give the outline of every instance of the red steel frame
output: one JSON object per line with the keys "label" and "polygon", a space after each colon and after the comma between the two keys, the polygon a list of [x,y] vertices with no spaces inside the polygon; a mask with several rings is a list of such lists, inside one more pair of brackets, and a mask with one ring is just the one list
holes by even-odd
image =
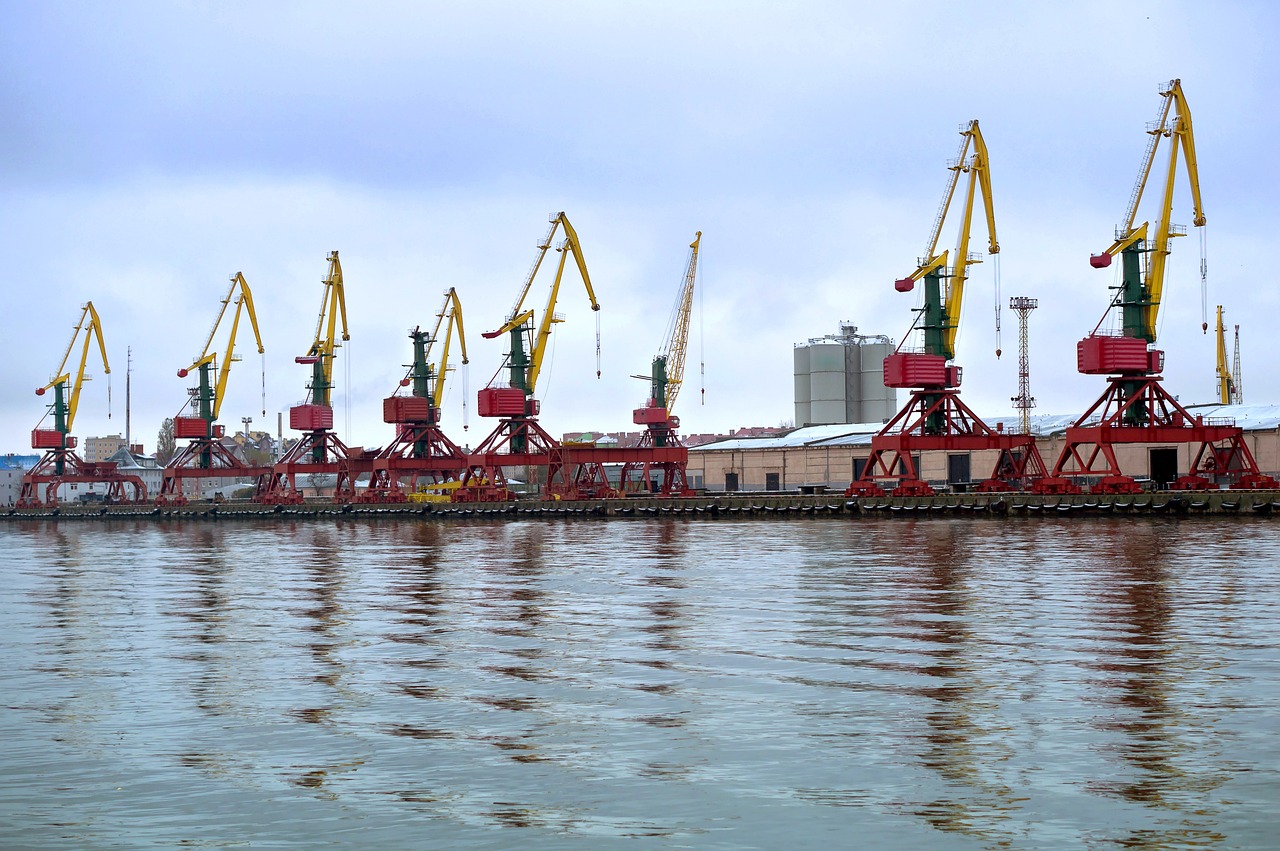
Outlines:
{"label": "red steel frame", "polygon": [[[147,501],[147,488],[137,475],[119,473],[115,462],[92,463],[83,461],[73,450],[53,449],[46,452],[39,462],[24,475],[20,495],[15,504],[16,508],[56,508],[58,504],[57,492],[61,483],[98,483],[107,485],[106,500],[116,503],[130,502],[125,497],[124,485],[133,487],[133,502],[139,503]],[[59,461],[63,464],[64,473],[60,475],[55,472]],[[45,490],[44,499],[40,500],[39,489],[43,485]]]}
{"label": "red steel frame", "polygon": [[[872,439],[872,450],[861,475],[846,491],[846,496],[883,496],[886,492],[880,482],[894,482],[894,496],[926,496],[935,494],[934,489],[920,478],[912,456],[916,451],[969,451],[998,450],[999,454],[991,474],[977,489],[984,492],[1005,492],[1025,488],[1027,484],[1046,475],[1046,469],[1032,435],[1006,433],[989,427],[965,405],[954,388],[920,388],[912,391],[910,400]],[[931,419],[942,426],[936,433],[925,433]]]}
{"label": "red steel frame", "polygon": [[[675,432],[668,428],[666,432],[666,440],[670,445],[663,447],[654,447],[654,429],[648,429],[643,433],[638,447],[623,451],[639,453],[624,461],[619,480],[619,489],[623,495],[655,495],[663,497],[686,497],[695,494],[687,482],[688,449],[681,444]],[[661,472],[661,483],[655,492],[652,484],[654,471]]]}
{"label": "red steel frame", "polygon": [[[446,481],[461,480],[468,467],[468,456],[433,423],[401,423],[396,440],[375,455],[371,462],[371,475],[368,486],[357,495],[357,501],[364,503],[385,503],[406,501],[406,492],[401,485],[401,480],[407,477],[409,493],[414,491],[420,478],[427,477],[433,484]],[[413,456],[414,447],[426,445],[426,454]]]}
{"label": "red steel frame", "polygon": [[[275,465],[267,478],[267,485],[255,501],[268,504],[302,504],[302,493],[296,486],[296,477],[300,475],[336,475],[333,501],[339,503],[352,502],[355,498],[355,480],[361,473],[372,472],[372,457],[364,452],[356,452],[347,448],[333,431],[321,430],[305,433]],[[323,460],[315,460],[318,454]]]}
{"label": "red steel frame", "polygon": [[[1206,490],[1214,485],[1200,471],[1231,477],[1233,489],[1270,489],[1279,486],[1273,477],[1262,475],[1243,437],[1243,430],[1230,419],[1209,419],[1192,414],[1164,389],[1159,375],[1135,376],[1112,376],[1104,393],[1065,433],[1065,444],[1050,476],[1035,483],[1036,493],[1081,494],[1082,488],[1073,480],[1082,477],[1100,477],[1090,491],[1096,493],[1135,493],[1143,490],[1133,478],[1123,473],[1115,454],[1115,445],[1146,444],[1200,444],[1187,473],[1172,484],[1177,490]],[[1126,415],[1145,423],[1140,425],[1125,422]]]}
{"label": "red steel frame", "polygon": [[[453,494],[454,502],[492,502],[513,500],[515,496],[508,487],[503,467],[542,466],[547,468],[547,489],[563,472],[562,446],[534,419],[526,417],[502,419],[493,432],[466,459],[466,468],[460,477],[461,485]],[[509,453],[510,445],[515,437],[522,437],[526,451],[521,453]]]}
{"label": "red steel frame", "polygon": [[[217,478],[254,478],[254,497],[256,501],[265,494],[267,479],[273,468],[266,466],[249,466],[219,441],[211,438],[199,438],[193,440],[166,465],[160,492],[155,501],[156,505],[184,506],[189,502],[181,486],[181,481],[186,479]],[[198,467],[201,457],[209,457],[213,466],[208,468]]]}

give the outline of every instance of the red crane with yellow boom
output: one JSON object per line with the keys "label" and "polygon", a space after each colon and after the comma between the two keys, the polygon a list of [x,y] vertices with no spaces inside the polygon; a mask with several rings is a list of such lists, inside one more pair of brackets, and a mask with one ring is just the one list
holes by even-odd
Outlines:
{"label": "red crane with yellow boom", "polygon": [[[77,439],[71,435],[84,383],[91,379],[86,370],[91,344],[96,341],[105,374],[111,374],[100,319],[92,301],[85,303],[63,356],[51,380],[34,392],[43,397],[49,390],[53,390],[53,399],[45,416],[53,414],[53,428],[41,428],[42,420],[32,432],[32,448],[45,450],[43,456],[24,476],[19,497],[15,504],[19,509],[58,505],[58,488],[64,483],[102,483],[106,485],[105,500],[115,502],[125,501],[124,484],[132,487],[134,501],[146,500],[146,487],[137,476],[119,474],[114,462],[86,462],[76,453]],[[77,341],[84,336],[78,366],[73,377],[67,366]],[[44,486],[43,500],[38,490]]]}
{"label": "red crane with yellow boom", "polygon": [[[1109,377],[1104,394],[1065,432],[1064,446],[1050,476],[1036,483],[1036,490],[1045,493],[1080,493],[1080,479],[1090,478],[1092,493],[1137,493],[1143,489],[1134,477],[1123,471],[1116,454],[1116,446],[1142,444],[1192,444],[1198,447],[1186,472],[1153,460],[1149,478],[1158,485],[1184,490],[1204,490],[1214,485],[1209,476],[1219,476],[1239,488],[1276,487],[1275,479],[1261,475],[1238,427],[1230,420],[1207,420],[1186,410],[1162,385],[1165,352],[1156,348],[1159,310],[1163,300],[1172,239],[1185,235],[1185,227],[1171,223],[1180,152],[1191,194],[1193,225],[1203,227],[1206,222],[1201,196],[1191,114],[1179,80],[1175,79],[1160,87],[1161,107],[1156,120],[1147,126],[1149,137],[1138,177],[1111,246],[1089,259],[1094,268],[1108,268],[1117,254],[1121,259],[1121,280],[1103,318],[1077,346],[1078,372]],[[1155,166],[1159,144],[1164,139],[1170,140],[1155,223],[1137,221],[1138,209]],[[1100,330],[1112,311],[1118,312],[1119,333],[1107,333]]]}
{"label": "red crane with yellow boom", "polygon": [[[408,491],[413,492],[424,477],[432,485],[458,481],[467,468],[467,455],[441,429],[440,424],[445,385],[450,369],[449,356],[453,335],[456,328],[463,366],[468,363],[461,302],[454,287],[446,291],[433,331],[428,332],[418,327],[409,332],[413,348],[413,360],[396,393],[383,400],[383,420],[396,426],[396,438],[374,458],[369,487],[358,496],[360,502],[399,502],[406,498],[401,479],[408,479]],[[432,356],[438,341],[441,345],[438,359],[433,362]],[[400,395],[398,390],[410,389],[408,395]]]}
{"label": "red crane with yellow boom", "polygon": [[[980,491],[1007,491],[1022,487],[1045,472],[1033,436],[1004,433],[1002,428],[991,429],[960,400],[961,368],[953,364],[963,296],[969,266],[982,260],[968,250],[976,197],[980,192],[988,231],[988,251],[993,255],[999,252],[991,189],[989,156],[978,122],[974,120],[959,128],[963,139],[959,154],[949,167],[951,174],[923,256],[912,274],[895,282],[896,291],[909,292],[923,280],[924,299],[911,330],[920,330],[924,346],[918,350],[904,349],[911,331],[896,351],[885,359],[883,369],[885,386],[911,390],[910,400],[872,439],[872,451],[857,480],[851,484],[846,494],[868,496],[885,494],[884,485],[891,484],[895,495],[931,495],[935,492],[916,467],[916,454],[923,451],[998,451],[994,471],[977,485]],[[966,177],[959,232],[954,254],[937,250],[941,232],[962,177]],[[954,485],[967,486],[968,482],[949,482]]]}
{"label": "red crane with yellow boom", "polygon": [[275,465],[261,501],[274,504],[299,504],[304,499],[296,481],[299,475],[334,477],[334,501],[346,502],[354,498],[354,479],[372,460],[349,450],[333,430],[332,390],[334,386],[333,370],[338,348],[351,338],[347,328],[344,281],[338,251],[331,251],[328,256],[329,268],[323,283],[322,299],[313,341],[304,355],[295,357],[295,363],[311,367],[311,379],[308,384],[309,398],[289,410],[290,428],[304,433]]}
{"label": "red crane with yellow boom", "polygon": [[[548,345],[554,326],[564,321],[564,316],[555,312],[561,285],[569,256],[574,259],[593,311],[597,312],[596,349],[598,379],[599,375],[600,334],[597,302],[577,233],[562,210],[549,216],[550,227],[537,247],[538,251],[503,326],[481,335],[489,340],[508,335],[509,348],[502,368],[508,372],[507,382],[499,385],[497,374],[477,396],[478,415],[502,420],[470,457],[469,467],[455,496],[458,501],[503,501],[511,498],[502,467],[545,468],[544,487],[549,495],[563,485],[562,474],[563,464],[560,443],[539,424],[540,403],[534,394],[546,360]],[[563,227],[564,237],[556,249],[560,256],[544,310],[539,322],[533,309],[524,307],[532,285],[556,234]]]}
{"label": "red crane with yellow boom", "polygon": [[644,405],[633,410],[633,423],[645,426],[638,449],[642,451],[637,459],[625,462],[621,470],[619,486],[623,493],[655,493],[665,496],[680,496],[692,493],[686,479],[688,453],[675,432],[681,424],[673,409],[683,381],[702,232],[698,231],[689,246],[689,254],[661,352],[652,360],[650,376],[632,376],[650,382],[650,391]]}
{"label": "red crane with yellow boom", "polygon": [[[181,483],[186,479],[224,478],[252,478],[256,480],[255,493],[260,495],[271,467],[248,464],[222,443],[226,428],[217,423],[225,396],[232,364],[242,359],[235,349],[242,314],[248,317],[259,355],[264,352],[251,289],[241,271],[230,277],[231,283],[202,351],[190,366],[177,371],[178,378],[185,378],[195,371],[198,377],[197,386],[190,389],[188,405],[192,415],[173,417],[174,438],[191,440],[166,466],[157,505],[186,505],[188,500]],[[231,319],[224,349],[221,354],[214,340],[228,315]]]}

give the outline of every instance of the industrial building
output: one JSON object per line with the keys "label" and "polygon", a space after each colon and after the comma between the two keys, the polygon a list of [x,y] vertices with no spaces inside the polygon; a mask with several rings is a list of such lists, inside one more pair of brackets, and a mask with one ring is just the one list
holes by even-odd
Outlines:
{"label": "industrial building", "polygon": [[882,424],[894,415],[898,407],[896,390],[884,385],[883,360],[894,351],[894,344],[890,337],[861,335],[853,323],[841,322],[838,334],[811,339],[794,347],[794,385],[795,423],[799,426],[869,423]]}
{"label": "industrial building", "polygon": [[[737,438],[690,448],[688,474],[690,482],[711,492],[826,490],[843,492],[850,482],[859,478],[871,450],[871,440],[882,424],[865,423],[803,427],[783,435],[761,438]],[[1280,405],[1213,405],[1194,408],[1195,413],[1209,419],[1231,419],[1244,430],[1244,439],[1262,471],[1273,476],[1280,472]],[[922,478],[941,492],[965,492],[995,463],[996,449],[969,452],[925,451],[915,460]],[[1166,485],[1177,475],[1188,472],[1194,445],[1182,443],[1162,445],[1137,444],[1117,447],[1118,460],[1140,481]],[[1056,458],[1063,447],[1065,431],[1076,419],[1066,415],[1038,415],[1030,418],[1040,453],[1047,458]],[[1017,428],[1018,416],[987,419],[993,428],[1009,432]]]}

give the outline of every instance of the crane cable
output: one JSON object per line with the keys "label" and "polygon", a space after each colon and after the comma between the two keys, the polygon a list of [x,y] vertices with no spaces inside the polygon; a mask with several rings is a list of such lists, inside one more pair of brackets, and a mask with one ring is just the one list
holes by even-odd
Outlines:
{"label": "crane cable", "polygon": [[995,353],[998,360],[1002,356],[1001,335],[1001,308],[1002,304],[1001,293],[1000,255],[995,253],[993,265],[994,270],[995,326],[996,347]]}
{"label": "crane cable", "polygon": [[1208,323],[1207,319],[1208,315],[1207,276],[1207,226],[1201,226],[1200,231],[1200,276],[1202,311],[1202,333],[1207,334]]}
{"label": "crane cable", "polygon": [[466,362],[463,362],[461,369],[462,392],[463,396],[462,400],[463,418],[463,431],[469,430],[469,411],[467,401],[469,396],[468,379],[468,367]]}
{"label": "crane cable", "polygon": [[344,359],[344,380],[345,384],[343,397],[344,403],[344,424],[345,430],[344,439],[349,443],[351,439],[351,395],[350,391],[351,385],[351,350],[348,344],[346,355]]}

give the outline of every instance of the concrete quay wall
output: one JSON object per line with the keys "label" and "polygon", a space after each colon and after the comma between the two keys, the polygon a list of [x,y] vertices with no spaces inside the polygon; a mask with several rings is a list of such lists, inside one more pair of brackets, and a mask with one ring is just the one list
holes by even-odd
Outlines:
{"label": "concrete quay wall", "polygon": [[640,519],[658,517],[679,517],[693,519],[725,519],[749,517],[806,518],[838,516],[939,517],[959,516],[1024,517],[1183,515],[1188,516],[1280,516],[1280,491],[1217,491],[1201,492],[1159,492],[1113,496],[1092,495],[1052,496],[1016,493],[846,499],[842,494],[789,494],[776,492],[728,495],[718,494],[682,499],[633,499],[566,501],[522,500],[514,503],[345,505],[318,500],[297,506],[268,506],[245,502],[199,503],[181,507],[68,505],[55,509],[10,510],[0,514],[0,522],[45,519],[85,521],[138,518],[218,521],[353,517],[416,518],[435,520],[560,518],[603,519]]}

